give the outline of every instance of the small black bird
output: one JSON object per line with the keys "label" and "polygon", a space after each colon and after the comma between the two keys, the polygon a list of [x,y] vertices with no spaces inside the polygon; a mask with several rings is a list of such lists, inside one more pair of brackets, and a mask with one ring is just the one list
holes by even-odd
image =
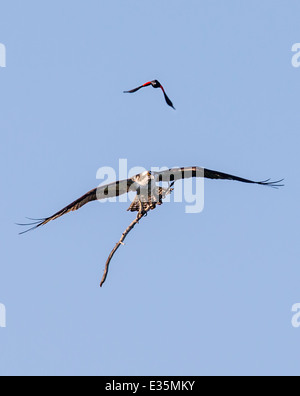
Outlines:
{"label": "small black bird", "polygon": [[161,88],[161,89],[163,93],[167,104],[175,110],[175,108],[173,105],[173,104],[165,92],[164,88],[163,87],[158,80],[152,80],[154,81],[150,81],[136,88],[129,91],[124,91],[124,93],[133,93],[144,87],[146,87],[152,85],[153,88]]}

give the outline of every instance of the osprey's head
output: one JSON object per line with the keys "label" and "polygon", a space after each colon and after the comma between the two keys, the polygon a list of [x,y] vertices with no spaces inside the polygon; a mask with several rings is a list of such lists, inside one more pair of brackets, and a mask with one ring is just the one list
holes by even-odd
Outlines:
{"label": "osprey's head", "polygon": [[145,171],[141,173],[142,180],[143,179],[147,179],[147,180],[155,178],[152,176],[152,172],[150,171]]}
{"label": "osprey's head", "polygon": [[152,171],[145,171],[135,176],[135,180],[141,185],[146,185],[148,184],[150,180],[154,179],[154,177],[151,172]]}

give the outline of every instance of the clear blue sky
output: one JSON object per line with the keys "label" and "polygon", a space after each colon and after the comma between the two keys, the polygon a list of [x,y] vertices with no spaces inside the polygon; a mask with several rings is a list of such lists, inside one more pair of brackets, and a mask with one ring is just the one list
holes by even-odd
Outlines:
{"label": "clear blue sky", "polygon": [[[7,329],[0,328],[0,375],[127,375],[300,374],[300,330],[291,327],[292,305],[300,301],[299,218],[300,70],[291,66],[291,46],[299,41],[300,1],[257,0],[245,1],[122,1],[13,1],[1,3],[0,40],[7,48],[7,68],[0,68],[1,190],[0,302],[7,308]],[[101,205],[95,202],[21,238],[15,222],[23,222],[26,216],[43,217],[52,214],[97,185],[96,172],[102,166],[117,167],[119,158],[127,158],[130,166],[181,166],[198,165],[254,179],[285,178],[285,187],[279,190],[227,181],[206,181],[205,186],[205,210],[199,214],[185,214],[184,203],[165,204],[149,214],[130,235],[113,260],[107,282],[101,290],[98,286],[108,253],[135,215],[127,212],[127,203]],[[163,83],[177,110],[167,107],[159,90],[148,88],[131,96],[121,93],[151,79],[158,79]]]}

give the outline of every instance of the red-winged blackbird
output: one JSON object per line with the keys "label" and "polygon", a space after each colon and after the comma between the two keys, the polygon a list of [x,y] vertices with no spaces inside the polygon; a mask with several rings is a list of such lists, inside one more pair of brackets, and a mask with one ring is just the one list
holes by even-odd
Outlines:
{"label": "red-winged blackbird", "polygon": [[150,81],[140,86],[129,91],[124,91],[124,93],[133,93],[144,87],[146,87],[152,85],[153,88],[161,88],[161,89],[163,93],[167,104],[175,110],[175,108],[173,105],[173,104],[165,92],[164,88],[163,87],[158,80],[152,80],[154,81]]}

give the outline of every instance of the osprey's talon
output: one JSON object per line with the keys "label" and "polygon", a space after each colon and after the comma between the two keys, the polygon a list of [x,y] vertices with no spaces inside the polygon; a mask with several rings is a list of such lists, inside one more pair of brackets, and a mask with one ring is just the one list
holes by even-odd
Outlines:
{"label": "osprey's talon", "polygon": [[[27,226],[32,227],[22,233],[36,229],[70,212],[78,210],[85,205],[93,201],[116,197],[132,192],[136,193],[134,200],[128,209],[133,212],[138,212],[136,217],[122,235],[121,240],[115,246],[107,260],[105,271],[101,285],[101,287],[106,278],[109,264],[114,254],[121,244],[124,245],[123,241],[136,224],[151,210],[155,209],[156,205],[161,205],[164,197],[174,190],[172,187],[177,180],[192,178],[202,178],[211,179],[228,180],[277,188],[283,186],[282,180],[277,180],[273,181],[269,179],[260,181],[255,181],[230,174],[199,167],[184,167],[180,168],[173,168],[157,172],[155,171],[145,171],[126,180],[121,180],[95,188],[51,216],[38,220],[33,220],[33,222],[28,224],[19,224],[22,226]],[[156,185],[160,182],[166,182],[170,185],[168,189]]]}

